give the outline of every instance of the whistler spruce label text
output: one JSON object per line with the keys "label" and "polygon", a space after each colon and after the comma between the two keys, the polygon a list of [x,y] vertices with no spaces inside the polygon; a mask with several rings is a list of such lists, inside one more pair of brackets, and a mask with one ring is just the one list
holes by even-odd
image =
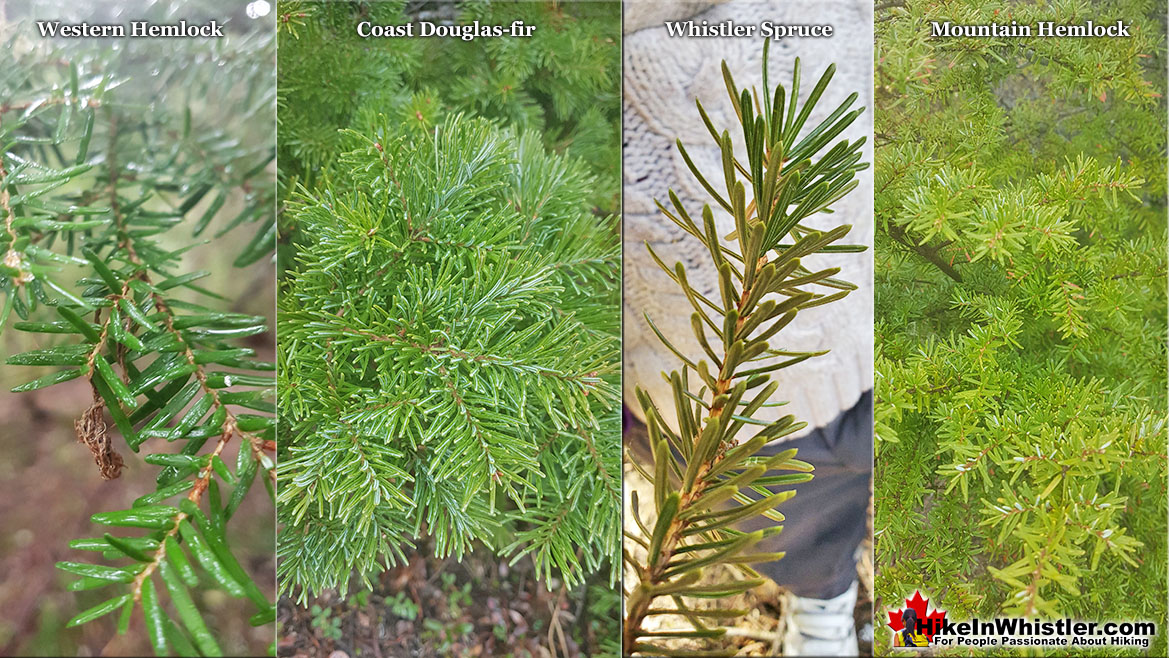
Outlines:
{"label": "whistler spruce label text", "polygon": [[706,38],[719,37],[753,38],[758,37],[773,39],[780,39],[788,37],[821,38],[829,38],[833,36],[835,26],[828,24],[782,24],[769,21],[764,21],[757,24],[745,24],[730,20],[716,22],[688,20],[682,21],[666,21],[664,24],[670,37]]}

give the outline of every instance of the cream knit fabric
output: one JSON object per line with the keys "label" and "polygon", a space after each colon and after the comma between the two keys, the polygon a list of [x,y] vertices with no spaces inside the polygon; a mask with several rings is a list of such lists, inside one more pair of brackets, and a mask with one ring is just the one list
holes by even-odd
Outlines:
{"label": "cream knit fabric", "polygon": [[[714,204],[691,175],[673,143],[679,137],[699,168],[711,180],[722,180],[719,152],[696,111],[694,99],[700,99],[715,125],[736,135],[736,154],[744,151],[720,72],[720,62],[725,59],[739,86],[761,86],[761,38],[670,38],[661,20],[687,17],[713,22],[730,19],[738,23],[831,24],[835,28],[833,38],[788,38],[771,42],[769,82],[789,86],[794,58],[802,58],[801,100],[831,62],[838,66],[834,79],[804,129],[814,126],[855,90],[866,110],[842,136],[852,139],[871,135],[872,4],[861,0],[786,0],[782,2],[730,2],[674,5],[672,17],[664,3],[634,2],[626,6],[626,29],[641,28],[625,35],[624,170],[624,362],[626,403],[638,414],[642,413],[633,394],[635,384],[648,390],[672,423],[672,396],[660,373],[680,368],[678,360],[656,340],[642,313],[648,313],[667,337],[687,353],[702,354],[690,328],[691,307],[677,287],[652,261],[643,243],[649,242],[668,265],[682,261],[694,286],[708,296],[717,297],[716,280],[704,248],[657,211],[653,199],[665,199],[672,188],[694,217],[700,217],[702,204],[711,202],[722,236],[734,230],[731,218]],[[813,269],[841,266],[840,277],[861,286],[842,301],[805,311],[771,343],[784,350],[832,350],[827,354],[779,371],[777,398],[791,404],[762,410],[760,416],[774,418],[791,412],[811,428],[822,426],[853,405],[872,384],[872,254],[870,250],[860,254],[831,254],[806,258],[804,263]],[[824,229],[850,222],[854,227],[845,241],[872,246],[872,177],[870,169],[859,173],[859,187],[835,205],[835,214],[819,214],[805,222]],[[871,143],[865,144],[865,162],[872,162]]]}
{"label": "cream knit fabric", "polygon": [[652,0],[625,0],[623,16],[625,34],[629,35],[648,27],[660,27],[665,20],[677,20],[697,15],[717,4],[727,2],[727,0],[676,0],[672,1]]}

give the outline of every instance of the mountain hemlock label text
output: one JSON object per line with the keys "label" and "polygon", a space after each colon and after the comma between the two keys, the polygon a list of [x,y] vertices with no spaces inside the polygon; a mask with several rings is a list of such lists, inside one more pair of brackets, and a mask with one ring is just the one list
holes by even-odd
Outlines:
{"label": "mountain hemlock label text", "polygon": [[954,24],[948,21],[941,22],[931,21],[931,36],[947,38],[956,37],[1025,37],[1049,38],[1121,37],[1130,37],[1129,25],[1120,20],[1106,25],[1089,20],[1084,23],[1075,25],[1059,24],[1052,21],[1040,21],[1033,25],[1021,25],[1014,21],[1008,24],[997,23],[981,24]]}

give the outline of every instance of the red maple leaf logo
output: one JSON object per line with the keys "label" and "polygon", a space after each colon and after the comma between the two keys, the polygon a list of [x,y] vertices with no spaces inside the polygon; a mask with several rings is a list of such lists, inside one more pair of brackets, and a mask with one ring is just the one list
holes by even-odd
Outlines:
{"label": "red maple leaf logo", "polygon": [[946,617],[945,611],[937,609],[927,613],[929,600],[922,597],[920,591],[916,591],[911,599],[905,599],[906,608],[888,612],[890,630],[901,632],[905,627],[903,620],[904,609],[911,608],[916,612],[917,618],[922,622],[919,627],[928,640],[932,642],[935,632],[940,630]]}

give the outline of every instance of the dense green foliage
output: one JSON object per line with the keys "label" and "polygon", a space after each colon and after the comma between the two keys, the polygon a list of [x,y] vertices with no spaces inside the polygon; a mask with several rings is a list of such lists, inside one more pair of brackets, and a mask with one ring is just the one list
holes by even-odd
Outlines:
{"label": "dense green foliage", "polygon": [[[187,271],[182,256],[206,238],[222,243],[234,238],[238,265],[253,262],[271,253],[275,184],[268,167],[275,153],[262,131],[272,122],[271,38],[237,33],[218,43],[195,40],[168,41],[165,54],[150,42],[69,43],[30,38],[35,28],[26,22],[7,26],[0,77],[0,254],[1,327],[29,333],[41,349],[7,356],[8,366],[36,366],[43,375],[13,391],[32,391],[82,377],[90,381],[93,403],[76,421],[77,438],[92,451],[101,477],[117,479],[124,465],[122,445],[158,469],[157,488],[142,492],[130,508],[95,513],[98,537],[73,541],[71,548],[95,554],[58,563],[57,568],[80,577],[68,586],[75,591],[104,589],[100,603],[77,615],[69,625],[83,624],[116,610],[124,633],[136,608],[142,608],[151,645],[158,654],[220,655],[220,642],[199,611],[209,588],[252,601],[256,625],[272,623],[276,609],[231,551],[228,525],[258,480],[271,490],[272,460],[264,444],[273,438],[272,364],[257,361],[243,340],[267,331],[265,318],[230,312],[231,301],[199,286],[207,272]],[[228,448],[240,448],[233,468],[224,463]],[[217,112],[234,112],[228,123]]]}
{"label": "dense green foliage", "polygon": [[[558,33],[563,43],[533,59],[539,44],[524,40],[361,40],[353,36],[357,20],[404,23],[399,4],[283,4],[278,7],[281,92],[280,138],[281,178],[294,192],[283,210],[291,241],[280,311],[280,576],[283,589],[306,597],[325,587],[347,588],[351,574],[365,578],[398,561],[417,537],[432,536],[439,556],[460,556],[477,542],[505,557],[531,556],[542,579],[556,576],[573,587],[600,569],[610,583],[616,578],[620,508],[618,236],[616,218],[598,207],[598,190],[616,191],[617,164],[560,147],[600,137],[616,150],[616,44],[586,57],[578,40],[594,43],[595,30],[616,36],[620,19],[615,4],[595,19],[574,19],[565,8],[536,3],[463,6],[464,15],[501,23],[530,16],[549,37]],[[515,93],[497,98],[463,89],[479,66],[513,68]],[[588,126],[584,97],[603,84],[611,102],[603,131]]]}
{"label": "dense green foliage", "polygon": [[351,571],[367,576],[401,556],[402,547],[423,531],[435,537],[439,555],[461,555],[476,538],[507,554],[531,553],[544,576],[558,570],[570,583],[602,565],[616,551],[620,489],[616,379],[618,322],[616,282],[618,258],[614,220],[594,217],[586,201],[588,177],[578,165],[545,153],[538,137],[503,131],[478,118],[452,117],[432,131],[397,135],[388,120],[358,148],[341,158],[351,173],[335,187],[308,195],[291,208],[299,227],[315,237],[312,249],[303,249],[280,308],[281,366],[280,569],[286,588],[345,586]]}
{"label": "dense green foliage", "polygon": [[[487,2],[433,3],[408,15],[405,1],[379,2],[282,2],[277,5],[279,43],[280,145],[281,178],[287,194],[294,193],[297,182],[312,187],[331,172],[338,153],[346,149],[339,128],[369,129],[381,113],[401,124],[430,128],[442,123],[448,114],[466,112],[540,134],[547,148],[586,161],[596,182],[589,199],[607,212],[615,212],[620,168],[620,132],[615,129],[620,119],[620,4],[611,2]],[[483,38],[468,42],[445,38],[360,38],[355,28],[362,20],[378,25],[403,24],[423,19],[438,23],[509,24],[516,19],[537,27],[530,38]]]}
{"label": "dense green foliage", "polygon": [[[892,606],[922,587],[955,619],[1004,613],[1032,616],[1166,621],[1166,300],[1164,8],[1161,3],[1127,0],[1094,3],[926,2],[913,0],[879,14],[877,48],[877,352],[876,593]],[[929,20],[981,25],[997,18],[1026,25],[1051,18],[1061,23],[1129,21],[1134,35],[1126,39],[1045,39],[929,38]],[[877,646],[889,646],[888,635],[878,634]]]}
{"label": "dense green foliage", "polygon": [[[822,121],[804,130],[806,122],[834,74],[835,65],[829,67],[800,105],[798,58],[791,87],[770,88],[767,81],[768,44],[764,43],[762,104],[758,90],[737,88],[724,61],[723,76],[742,131],[746,154],[736,156],[730,132],[718,132],[699,103],[698,111],[723,155],[723,169],[713,183],[694,166],[680,141],[678,145],[692,173],[719,207],[703,206],[699,225],[671,190],[670,207],[658,203],[663,214],[707,248],[719,280],[719,297],[710,300],[691,286],[683,263],[669,267],[650,249],[653,259],[682,288],[693,308],[690,325],[706,356],[683,354],[646,316],[652,330],[684,366],[664,376],[671,382],[677,427],[671,427],[654,400],[639,387],[636,393],[646,418],[655,463],[643,466],[630,454],[629,461],[654,485],[653,520],[645,523],[635,491],[632,503],[633,519],[641,533],[627,533],[626,563],[636,578],[627,597],[623,645],[626,655],[700,655],[667,644],[673,638],[691,638],[704,644],[701,655],[735,655],[735,648],[722,648],[723,624],[747,612],[691,605],[686,599],[716,599],[737,595],[764,582],[747,564],[779,560],[783,553],[750,552],[759,541],[782,531],[783,516],[774,508],[796,493],[790,486],[811,479],[812,465],[795,459],[795,448],[771,456],[758,454],[763,447],[806,426],[790,415],[772,422],[753,417],[762,407],[783,404],[772,399],[779,386],[771,374],[822,353],[783,351],[768,344],[803,310],[837,301],[856,287],[835,277],[838,267],[811,272],[799,259],[812,254],[864,250],[863,246],[833,244],[850,232],[849,224],[820,232],[800,224],[808,217],[825,211],[857,186],[856,174],[869,166],[860,160],[864,139],[831,143],[864,109],[851,109],[858,96],[855,92]],[[645,624],[647,616],[683,614],[694,630],[660,630]],[[704,580],[704,569],[720,565],[738,567],[746,577],[729,582]],[[749,534],[733,529],[737,523],[762,515],[778,524]],[[713,212],[726,212],[734,218],[736,231],[725,240],[717,234]]]}

